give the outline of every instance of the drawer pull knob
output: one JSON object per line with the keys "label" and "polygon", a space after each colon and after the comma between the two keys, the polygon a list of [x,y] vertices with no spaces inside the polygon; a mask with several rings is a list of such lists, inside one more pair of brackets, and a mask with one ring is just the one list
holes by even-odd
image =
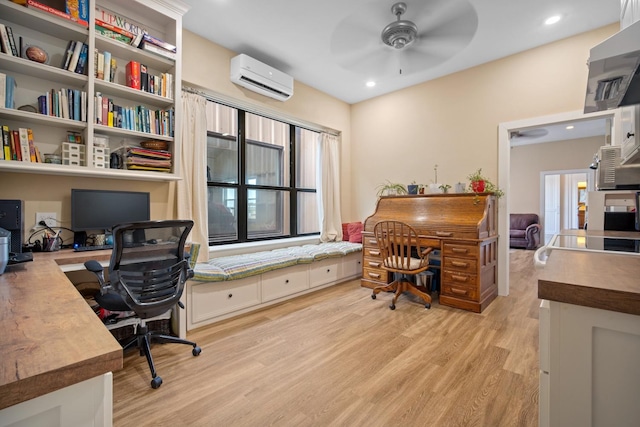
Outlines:
{"label": "drawer pull knob", "polygon": [[372,273],[370,272],[368,273],[370,277],[378,279],[380,278],[380,274]]}
{"label": "drawer pull knob", "polygon": [[228,298],[232,298],[233,296],[232,292],[231,294],[230,292],[228,295]]}
{"label": "drawer pull knob", "polygon": [[452,293],[459,295],[467,295],[467,290],[455,288],[452,287],[451,290]]}
{"label": "drawer pull knob", "polygon": [[285,283],[287,283],[288,285],[289,281],[288,278],[287,280],[286,278]]}
{"label": "drawer pull knob", "polygon": [[464,248],[458,248],[454,247],[453,249],[452,247],[452,252],[457,253],[462,253],[466,254],[468,251],[468,249]]}
{"label": "drawer pull knob", "polygon": [[436,231],[436,236],[447,237],[449,237],[453,235],[453,233],[451,232]]}
{"label": "drawer pull knob", "polygon": [[327,269],[327,273],[330,273],[331,271],[331,269]]}
{"label": "drawer pull knob", "polygon": [[461,282],[465,282],[468,280],[468,276],[452,275],[451,278],[456,281]]}
{"label": "drawer pull knob", "polygon": [[377,244],[377,241],[374,239],[370,239],[369,242],[371,244]]}
{"label": "drawer pull knob", "polygon": [[381,264],[378,262],[371,262],[371,260],[368,264],[370,265],[368,266],[379,268]]}
{"label": "drawer pull knob", "polygon": [[380,254],[380,252],[378,251],[369,251],[370,254],[374,256],[379,256]]}
{"label": "drawer pull knob", "polygon": [[469,264],[465,262],[453,261],[451,262],[452,266],[465,268],[468,267]]}

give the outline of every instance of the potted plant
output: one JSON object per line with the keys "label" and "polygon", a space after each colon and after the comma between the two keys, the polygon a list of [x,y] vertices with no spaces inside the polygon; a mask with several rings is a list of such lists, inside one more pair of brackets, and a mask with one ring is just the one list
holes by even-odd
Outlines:
{"label": "potted plant", "polygon": [[407,194],[407,190],[403,184],[397,183],[393,183],[387,180],[385,183],[381,184],[377,187],[377,196],[379,197],[385,195],[400,195]]}
{"label": "potted plant", "polygon": [[451,187],[451,185],[447,184],[443,184],[439,186],[439,188],[442,192],[443,193],[448,193],[448,192]]}
{"label": "potted plant", "polygon": [[501,189],[482,174],[482,168],[479,168],[474,172],[467,177],[469,181],[469,190],[476,194],[485,192],[492,193],[498,198],[504,195],[504,191]]}
{"label": "potted plant", "polygon": [[412,183],[407,186],[407,190],[408,194],[418,194],[418,190],[419,186],[417,185],[415,181],[412,182]]}

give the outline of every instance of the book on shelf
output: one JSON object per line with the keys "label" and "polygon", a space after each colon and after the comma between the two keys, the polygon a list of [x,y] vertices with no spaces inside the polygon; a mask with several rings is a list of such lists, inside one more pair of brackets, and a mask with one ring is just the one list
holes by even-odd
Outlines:
{"label": "book on shelf", "polygon": [[109,30],[115,33],[121,34],[126,37],[130,40],[134,38],[137,35],[130,31],[120,27],[104,21],[100,19],[96,18],[95,23],[96,27],[100,27],[105,30]]}
{"label": "book on shelf", "polygon": [[95,77],[100,80],[104,80],[104,53],[100,52],[96,50],[96,62],[95,69],[96,73]]}
{"label": "book on shelf", "polygon": [[7,74],[5,78],[5,83],[4,87],[5,93],[5,103],[2,105],[6,108],[15,109],[15,101],[14,97],[17,86],[17,82],[13,76]]}
{"label": "book on shelf", "polygon": [[117,68],[117,60],[112,55],[110,63],[110,80],[111,82],[115,82],[115,76]]}
{"label": "book on shelf", "polygon": [[100,26],[96,24],[95,27],[96,33],[104,37],[121,42],[127,44],[131,43],[132,38],[127,36],[111,30]]}
{"label": "book on shelf", "polygon": [[20,141],[19,134],[18,130],[11,130],[11,156],[12,160],[21,161],[22,161],[20,145]]}
{"label": "book on shelf", "polygon": [[68,13],[59,9],[39,2],[35,0],[27,0],[26,4],[28,8],[29,7],[37,9],[54,15],[58,17],[66,19],[70,21],[75,22],[83,26],[88,27],[88,21],[84,21],[74,17]]}
{"label": "book on shelf", "polygon": [[106,51],[104,52],[103,53],[104,57],[104,61],[103,80],[107,81],[111,81],[110,80],[111,71],[110,73],[111,60],[111,53],[107,51]]}
{"label": "book on shelf", "polygon": [[77,19],[88,23],[89,17],[88,9],[89,5],[88,4],[89,0],[65,0],[65,12],[73,17]]}
{"label": "book on shelf", "polygon": [[20,150],[21,161],[26,162],[30,162],[30,154],[28,134],[28,128],[19,128],[18,130],[19,134],[19,138]]}
{"label": "book on shelf", "polygon": [[140,63],[136,61],[128,61],[126,68],[126,82],[127,86],[136,89],[141,89],[140,67]]}
{"label": "book on shelf", "polygon": [[36,156],[36,152],[35,148],[36,148],[33,135],[33,132],[31,128],[27,128],[28,141],[29,151],[29,157],[31,162],[37,162]]}
{"label": "book on shelf", "polygon": [[70,62],[74,52],[76,43],[79,43],[73,40],[70,40],[67,45],[63,59],[62,65],[61,68],[65,70],[68,70]]}
{"label": "book on shelf", "polygon": [[162,56],[169,59],[176,60],[176,53],[169,51],[158,46],[154,44],[147,42],[144,39],[140,45],[140,49]]}
{"label": "book on shelf", "polygon": [[5,24],[0,23],[0,48],[1,52],[9,55],[13,55],[11,48],[10,41],[9,43],[8,33]]}
{"label": "book on shelf", "polygon": [[74,50],[71,58],[68,65],[67,70],[71,71],[75,70],[79,60],[80,54],[84,45],[84,43],[77,41],[74,46]]}
{"label": "book on shelf", "polygon": [[176,46],[164,41],[149,34],[143,34],[142,38],[145,43],[150,43],[164,49],[173,53],[177,53],[177,48]]}
{"label": "book on shelf", "polygon": [[149,92],[149,75],[147,70],[147,66],[143,64],[139,64],[140,76],[140,88],[142,91]]}
{"label": "book on shelf", "polygon": [[95,13],[94,19],[111,25],[137,35],[137,34],[148,33],[148,31],[144,25],[125,16],[119,14],[96,4],[94,9]]}
{"label": "book on shelf", "polygon": [[2,126],[3,156],[3,160],[12,160],[11,147],[11,133],[9,128],[7,124]]}
{"label": "book on shelf", "polygon": [[0,72],[0,107],[6,107],[6,74]]}
{"label": "book on shelf", "polygon": [[88,45],[84,43],[83,42],[81,49],[81,50],[76,67],[74,71],[76,73],[81,74],[85,74],[86,68],[87,68],[88,52]]}
{"label": "book on shelf", "polygon": [[19,54],[18,47],[16,44],[12,28],[7,25],[5,26],[13,57],[14,56],[20,57],[21,55]]}
{"label": "book on shelf", "polygon": [[130,45],[137,48],[140,44],[142,41],[144,33],[140,33],[138,34],[136,34],[132,40],[131,39]]}
{"label": "book on shelf", "polygon": [[44,115],[48,115],[47,96],[48,95],[40,95],[38,98],[38,111],[39,113]]}

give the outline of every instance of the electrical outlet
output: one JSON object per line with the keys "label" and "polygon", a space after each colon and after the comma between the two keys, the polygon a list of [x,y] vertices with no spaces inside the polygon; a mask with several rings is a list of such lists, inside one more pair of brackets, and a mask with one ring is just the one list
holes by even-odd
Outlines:
{"label": "electrical outlet", "polygon": [[57,222],[56,220],[58,215],[54,212],[37,212],[36,215],[36,226],[40,226],[40,221],[44,221],[49,227],[55,227]]}

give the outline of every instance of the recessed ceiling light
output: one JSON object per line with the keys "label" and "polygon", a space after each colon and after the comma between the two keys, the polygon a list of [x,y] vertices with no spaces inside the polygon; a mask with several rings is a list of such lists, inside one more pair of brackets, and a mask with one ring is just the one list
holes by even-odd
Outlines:
{"label": "recessed ceiling light", "polygon": [[556,23],[560,21],[561,17],[560,15],[556,15],[550,17],[545,20],[545,24],[547,25],[551,25]]}
{"label": "recessed ceiling light", "polygon": [[567,128],[565,129],[569,130],[574,129],[574,126],[573,125],[569,125],[565,127]]}
{"label": "recessed ceiling light", "polygon": [[368,81],[367,83],[366,81],[366,86],[369,87],[374,87],[376,85],[375,81]]}

